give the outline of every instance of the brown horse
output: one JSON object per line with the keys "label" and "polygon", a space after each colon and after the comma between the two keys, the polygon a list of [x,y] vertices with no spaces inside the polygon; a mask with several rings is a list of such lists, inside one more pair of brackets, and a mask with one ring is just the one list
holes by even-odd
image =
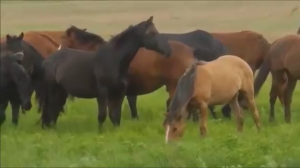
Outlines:
{"label": "brown horse", "polygon": [[237,130],[242,133],[243,129],[243,117],[238,101],[238,95],[242,94],[246,99],[258,131],[260,130],[259,114],[255,103],[253,81],[253,73],[249,65],[242,59],[236,56],[230,55],[226,55],[210,62],[205,62],[201,61],[193,64],[178,81],[178,85],[174,95],[172,95],[172,100],[170,104],[169,111],[166,115],[164,123],[166,139],[166,143],[172,139],[176,139],[184,135],[185,123],[183,119],[187,115],[186,110],[187,105],[190,105],[199,108],[200,112],[200,131],[202,136],[207,135],[207,115],[208,105],[217,105],[229,103],[229,104],[233,111],[237,122]]}
{"label": "brown horse", "polygon": [[[250,66],[254,74],[258,68],[259,69],[261,65],[265,59],[268,52],[270,48],[270,45],[266,38],[265,39],[263,35],[253,31],[242,31],[238,32],[234,32],[220,33],[213,32],[215,33],[211,33],[214,37],[222,42],[226,47],[228,51],[228,54],[237,56],[241,58],[247,62]],[[224,116],[230,118],[230,108],[228,105],[224,107],[223,106],[222,111]],[[281,101],[281,98],[282,100],[281,94],[277,94]]]}
{"label": "brown horse", "polygon": [[[258,94],[270,71],[272,75],[272,86],[270,92],[270,109],[269,120],[270,122],[274,121],[275,117],[274,111],[274,107],[276,100],[276,95],[281,94],[283,91],[283,96],[282,103],[284,107],[285,121],[290,124],[291,120],[291,114],[290,107],[292,100],[292,95],[295,88],[297,82],[300,78],[300,70],[299,66],[300,62],[300,48],[299,50],[300,42],[300,35],[288,35],[274,41],[272,45],[269,53],[267,58],[263,64],[255,80],[255,93]],[[300,33],[300,30],[297,32]]]}

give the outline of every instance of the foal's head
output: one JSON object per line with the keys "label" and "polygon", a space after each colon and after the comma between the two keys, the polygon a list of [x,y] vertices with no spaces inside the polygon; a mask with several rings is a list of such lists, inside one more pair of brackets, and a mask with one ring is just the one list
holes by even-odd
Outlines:
{"label": "foal's head", "polygon": [[170,141],[175,140],[183,136],[184,135],[185,125],[185,121],[184,121],[186,117],[182,116],[187,113],[186,112],[183,108],[182,110],[175,114],[173,112],[173,114],[169,112],[166,113],[166,118],[164,122],[165,132],[165,142],[167,143]]}
{"label": "foal's head", "polygon": [[170,46],[166,47],[164,47],[160,46],[155,36],[159,34],[159,33],[155,27],[154,23],[153,22],[153,16],[151,16],[148,20],[140,22],[139,24],[130,27],[121,33],[117,35],[110,40],[110,42],[115,44],[117,47],[126,45],[126,41],[128,43],[129,39],[131,39],[132,43],[132,45],[136,45],[138,43],[140,47],[143,47],[147,49],[155,51],[159,53],[168,57],[171,53],[171,49]]}
{"label": "foal's head", "polygon": [[60,47],[57,49],[59,50],[63,48],[70,48],[74,49],[90,51],[94,51],[100,46],[106,43],[106,42],[101,36],[85,31],[88,29],[82,29],[78,28],[75,26],[71,26],[66,30],[64,35],[62,37]]}

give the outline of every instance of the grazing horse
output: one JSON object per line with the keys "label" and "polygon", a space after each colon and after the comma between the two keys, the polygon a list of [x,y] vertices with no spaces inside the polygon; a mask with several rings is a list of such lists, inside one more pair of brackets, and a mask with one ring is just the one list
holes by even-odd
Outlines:
{"label": "grazing horse", "polygon": [[[239,32],[215,33],[211,33],[213,37],[221,41],[226,47],[228,51],[228,54],[237,56],[241,58],[247,62],[251,68],[254,74],[257,69],[259,69],[265,59],[270,48],[270,45],[266,38],[261,34],[251,31],[241,31]],[[223,117],[224,116],[227,118],[231,118],[230,107],[231,106],[227,105],[222,108]],[[239,100],[241,100],[241,97],[239,97]]]}
{"label": "grazing horse", "polygon": [[12,120],[13,124],[18,125],[19,109],[20,105],[22,105],[22,109],[27,111],[31,109],[31,83],[29,75],[27,74],[25,70],[20,63],[23,59],[24,55],[22,44],[23,32],[18,37],[14,36],[6,35],[6,42],[1,43],[1,51],[0,61],[1,65],[0,74],[1,81],[0,82],[0,127],[6,119],[5,111],[9,101],[11,102],[12,106]]}
{"label": "grazing horse", "polygon": [[[164,85],[174,86],[174,82],[176,83],[179,78],[194,59],[192,55],[193,53],[189,47],[190,47],[196,51],[195,58],[199,60],[210,61],[215,59],[222,55],[226,55],[226,49],[219,41],[215,39],[207,32],[199,30],[181,34],[177,34],[159,33],[155,27],[153,27],[152,32],[157,35],[156,37],[162,47],[164,45],[170,40],[175,40],[179,42],[169,42],[173,50],[171,58],[166,59],[151,51],[140,51],[131,63],[129,71],[129,90],[127,94],[127,98],[131,111],[132,118],[138,118],[137,108],[136,107],[137,95],[141,95],[150,93],[158,89]],[[81,49],[89,51],[94,51],[93,48],[97,48],[104,44],[100,42],[96,43],[87,41],[83,42],[76,42],[72,35],[62,39],[61,47],[58,49],[65,48]],[[213,111],[213,106],[210,106],[214,119],[216,115]],[[144,54],[151,55],[146,57],[152,59],[145,59]]]}
{"label": "grazing horse", "polygon": [[249,65],[239,57],[231,55],[225,55],[213,61],[209,62],[200,61],[193,64],[184,74],[179,81],[169,107],[169,112],[167,112],[163,125],[165,128],[166,143],[170,140],[179,138],[184,135],[185,123],[184,118],[186,114],[186,107],[189,105],[199,108],[201,118],[199,123],[201,135],[204,136],[207,134],[207,113],[208,105],[218,105],[228,103],[232,109],[235,115],[237,126],[237,130],[242,133],[243,129],[243,118],[237,98],[239,94],[243,94],[247,101],[252,113],[252,115],[258,130],[260,130],[259,114],[255,105],[253,81],[253,73]]}
{"label": "grazing horse", "polygon": [[99,126],[102,126],[107,114],[107,108],[108,106],[110,119],[115,126],[120,125],[121,107],[127,86],[128,69],[131,62],[140,48],[144,47],[150,50],[153,50],[163,55],[169,56],[171,52],[170,48],[161,48],[158,44],[153,34],[149,33],[149,28],[151,28],[153,24],[153,17],[150,17],[148,20],[140,22],[139,24],[129,27],[125,30],[112,38],[105,44],[99,47],[96,52],[92,52],[70,49],[61,49],[51,55],[43,62],[45,86],[43,90],[44,91],[39,98],[40,107],[42,107],[42,127],[46,126],[49,127],[52,122],[56,122],[58,116],[66,101],[68,95],[81,98],[97,98],[98,108],[98,118]]}
{"label": "grazing horse", "polygon": [[[287,123],[291,123],[291,112],[290,108],[292,100],[292,95],[295,88],[297,82],[300,78],[300,70],[299,66],[300,62],[300,35],[288,35],[274,41],[272,44],[267,58],[261,67],[259,72],[255,80],[255,94],[258,94],[270,71],[272,76],[272,86],[270,92],[270,108],[269,121],[271,122],[275,120],[274,107],[277,96],[283,93],[282,98],[284,108],[285,120]],[[300,34],[300,29],[297,33]]]}

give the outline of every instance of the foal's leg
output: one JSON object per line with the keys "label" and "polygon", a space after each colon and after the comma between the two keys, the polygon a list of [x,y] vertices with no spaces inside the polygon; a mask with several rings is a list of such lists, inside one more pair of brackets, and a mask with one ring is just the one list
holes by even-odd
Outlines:
{"label": "foal's leg", "polygon": [[244,121],[243,120],[243,116],[240,110],[240,107],[238,103],[238,92],[229,103],[228,105],[229,105],[233,112],[236,120],[237,127],[237,131],[239,132],[243,132],[243,125]]}
{"label": "foal's leg", "polygon": [[287,80],[287,85],[284,91],[284,106],[285,120],[287,123],[291,123],[291,114],[290,107],[292,100],[292,95],[295,88],[296,87],[297,79],[293,78],[291,74],[288,72],[287,71],[288,82]]}
{"label": "foal's leg", "polygon": [[202,137],[203,135],[203,137],[207,135],[207,126],[208,110],[208,104],[205,102],[201,100],[197,100],[200,111],[198,112],[200,112],[199,114],[200,120],[199,118],[200,133]]}
{"label": "foal's leg", "polygon": [[5,122],[6,118],[6,116],[5,111],[8,105],[8,100],[4,101],[3,100],[0,104],[0,126]]}
{"label": "foal's leg", "polygon": [[253,86],[251,86],[249,90],[241,92],[244,96],[245,95],[246,100],[248,104],[248,106],[250,110],[252,117],[256,125],[258,131],[260,131],[260,126],[261,128],[260,121],[260,117],[258,112],[257,107],[255,103],[254,90]]}
{"label": "foal's leg", "polygon": [[138,119],[139,117],[138,118],[137,105],[137,96],[127,96],[127,100],[131,111],[131,115],[133,119]]}

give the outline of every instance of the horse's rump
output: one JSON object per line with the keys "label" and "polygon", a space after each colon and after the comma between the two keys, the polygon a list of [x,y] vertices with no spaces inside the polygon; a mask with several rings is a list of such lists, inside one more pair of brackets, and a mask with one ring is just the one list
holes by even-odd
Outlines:
{"label": "horse's rump", "polygon": [[251,31],[242,31],[240,32],[216,33],[211,33],[215,38],[219,40],[226,46],[228,50],[228,54],[235,55],[245,60],[251,67],[254,70],[258,69],[261,65],[266,57],[267,54],[270,48],[270,44],[264,36],[258,33]]}
{"label": "horse's rump", "polygon": [[45,58],[46,58],[52,53],[57,50],[61,42],[61,38],[64,33],[64,31],[29,31],[24,34],[24,36],[23,40],[27,42],[31,45]]}

